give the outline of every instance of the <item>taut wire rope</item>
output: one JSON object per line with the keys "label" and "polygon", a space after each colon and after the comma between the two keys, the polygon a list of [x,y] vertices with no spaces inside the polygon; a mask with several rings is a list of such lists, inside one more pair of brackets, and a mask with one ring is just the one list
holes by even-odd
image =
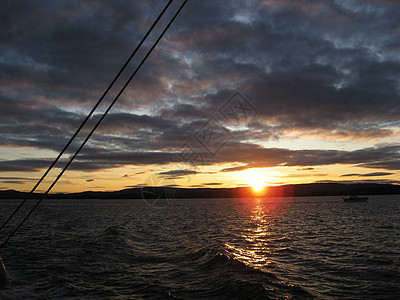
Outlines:
{"label": "taut wire rope", "polygon": [[169,1],[153,23],[129,57],[114,78],[110,83],[90,112],[87,115],[78,128],[55,159],[44,173],[41,178],[37,181],[35,185],[31,190],[28,195],[19,205],[14,211],[0,227],[0,231],[5,227],[14,216],[22,207],[33,193],[47,176],[74,140],[79,133],[89,120],[98,107],[102,102],[107,94],[131,61],[141,47],[156,25],[169,7],[173,0],[169,0]]}
{"label": "taut wire rope", "polygon": [[164,30],[160,34],[157,39],[153,44],[134,71],[120,90],[101,117],[73,155],[72,155],[67,163],[49,187],[40,199],[36,203],[29,212],[24,218],[1,245],[0,249],[3,248],[30,216],[33,212],[39,205],[45,197],[51,190],[59,180],[82,149],[93,134],[124,91],[148,58],[154,49],[165,34],[186,4],[189,0],[185,0],[180,6],[168,23]]}

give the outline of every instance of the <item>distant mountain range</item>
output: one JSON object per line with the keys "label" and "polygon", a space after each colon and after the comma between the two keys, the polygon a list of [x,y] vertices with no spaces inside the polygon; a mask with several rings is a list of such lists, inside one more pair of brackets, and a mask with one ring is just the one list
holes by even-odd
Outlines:
{"label": "distant mountain range", "polygon": [[[148,199],[161,198],[177,199],[182,198],[221,198],[244,197],[253,197],[255,196],[251,188],[247,187],[229,188],[187,188],[165,187],[139,187],[110,192],[98,192],[90,191],[75,193],[50,194],[46,198],[77,199],[137,199],[144,198]],[[366,183],[358,184],[324,183],[313,183],[309,184],[284,185],[280,186],[268,187],[261,193],[256,195],[260,197],[273,197],[280,196],[284,197],[315,196],[336,196],[353,194],[360,195],[379,195],[400,194],[400,185]],[[30,194],[13,190],[2,190],[0,193],[0,199],[21,199],[25,198]],[[43,197],[41,193],[36,193],[29,198],[38,198]]]}

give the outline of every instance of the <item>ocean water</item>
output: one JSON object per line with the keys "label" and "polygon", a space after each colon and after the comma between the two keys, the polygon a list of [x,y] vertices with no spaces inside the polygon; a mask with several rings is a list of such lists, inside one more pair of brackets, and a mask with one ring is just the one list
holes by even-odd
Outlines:
{"label": "ocean water", "polygon": [[[45,200],[21,230],[0,253],[8,271],[9,285],[0,292],[1,299],[374,299],[400,299],[400,196],[371,196],[367,203],[345,203],[338,197],[267,198],[263,199],[192,199],[174,200],[171,206],[160,208],[140,200]],[[0,222],[18,205],[18,200],[0,200]]]}

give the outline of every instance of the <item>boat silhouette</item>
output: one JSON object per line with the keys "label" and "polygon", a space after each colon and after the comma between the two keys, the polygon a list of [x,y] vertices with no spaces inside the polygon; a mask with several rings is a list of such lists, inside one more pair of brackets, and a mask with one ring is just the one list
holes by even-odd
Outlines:
{"label": "boat silhouette", "polygon": [[356,195],[350,195],[350,196],[346,198],[342,198],[344,202],[367,202],[368,198],[369,197],[363,196],[365,197],[360,197]]}

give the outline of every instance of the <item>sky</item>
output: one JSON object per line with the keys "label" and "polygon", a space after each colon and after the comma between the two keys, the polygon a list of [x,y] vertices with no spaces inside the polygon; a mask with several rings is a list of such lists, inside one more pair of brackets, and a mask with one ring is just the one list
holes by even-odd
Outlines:
{"label": "sky", "polygon": [[[55,187],[52,192],[109,191],[148,185],[166,185],[180,187],[232,187],[258,184],[271,185],[323,182],[370,182],[399,184],[400,156],[400,2],[392,0],[242,0],[190,0],[172,26],[92,137]],[[164,6],[167,1],[95,1],[8,0],[0,2],[0,189],[29,191],[61,150],[98,99]],[[116,94],[144,55],[182,1],[175,1],[159,25],[85,128],[38,190],[43,191],[54,178]]]}

